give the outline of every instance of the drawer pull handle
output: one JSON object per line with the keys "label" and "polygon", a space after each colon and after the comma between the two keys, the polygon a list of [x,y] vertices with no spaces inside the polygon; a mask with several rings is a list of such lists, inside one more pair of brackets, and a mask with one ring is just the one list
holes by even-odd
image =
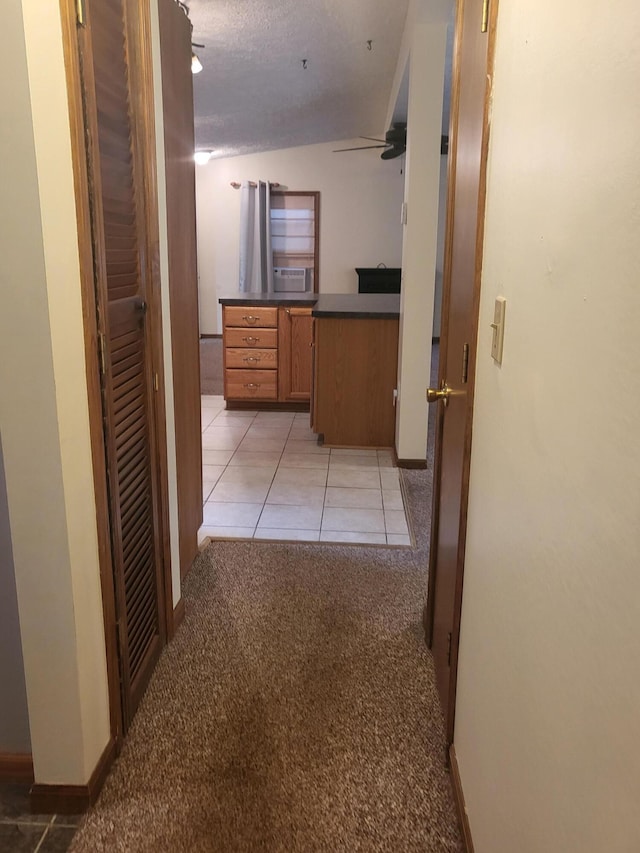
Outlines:
{"label": "drawer pull handle", "polygon": [[242,338],[243,341],[248,344],[251,344],[259,342],[260,338],[258,337],[247,336]]}
{"label": "drawer pull handle", "polygon": [[252,362],[256,363],[260,362],[261,358],[259,357],[244,357],[243,360],[248,363]]}
{"label": "drawer pull handle", "polygon": [[248,389],[257,389],[261,387],[259,383],[246,383],[245,382],[244,387]]}
{"label": "drawer pull handle", "polygon": [[258,316],[252,315],[245,315],[244,314],[243,319],[244,320],[248,323],[254,324],[258,322],[260,318]]}

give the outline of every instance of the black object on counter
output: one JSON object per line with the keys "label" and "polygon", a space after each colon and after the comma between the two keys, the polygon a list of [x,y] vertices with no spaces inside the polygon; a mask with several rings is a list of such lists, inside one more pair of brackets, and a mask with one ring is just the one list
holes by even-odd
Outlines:
{"label": "black object on counter", "polygon": [[401,268],[375,267],[377,268],[355,268],[359,278],[358,289],[358,293],[400,293],[401,285]]}

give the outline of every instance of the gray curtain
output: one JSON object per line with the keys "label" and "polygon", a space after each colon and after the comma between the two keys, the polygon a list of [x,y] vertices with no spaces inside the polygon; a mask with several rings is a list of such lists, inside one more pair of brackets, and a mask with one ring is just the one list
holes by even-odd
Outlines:
{"label": "gray curtain", "polygon": [[244,181],[241,186],[240,260],[239,269],[239,291],[250,293],[273,293],[273,256],[271,240],[270,203],[270,187],[268,182],[260,181],[253,187],[249,181]]}

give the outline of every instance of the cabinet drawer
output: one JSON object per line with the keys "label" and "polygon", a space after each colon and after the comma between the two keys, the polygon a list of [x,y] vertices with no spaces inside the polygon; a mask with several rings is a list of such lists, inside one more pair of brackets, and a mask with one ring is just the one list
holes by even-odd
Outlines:
{"label": "cabinet drawer", "polygon": [[278,334],[277,329],[256,329],[252,331],[239,328],[225,328],[224,333],[224,339],[225,347],[257,348],[276,348],[278,344]]}
{"label": "cabinet drawer", "polygon": [[225,326],[243,327],[268,327],[277,328],[278,322],[278,307],[263,307],[251,306],[247,307],[235,306],[225,306],[224,317],[224,322]]}
{"label": "cabinet drawer", "polygon": [[278,353],[278,349],[257,349],[253,348],[247,349],[227,347],[225,351],[226,367],[231,368],[258,369],[262,370],[269,369],[276,369],[278,365],[278,361],[277,357]]}
{"label": "cabinet drawer", "polygon": [[271,370],[256,370],[226,369],[225,373],[226,385],[226,399],[244,399],[277,400],[277,371]]}

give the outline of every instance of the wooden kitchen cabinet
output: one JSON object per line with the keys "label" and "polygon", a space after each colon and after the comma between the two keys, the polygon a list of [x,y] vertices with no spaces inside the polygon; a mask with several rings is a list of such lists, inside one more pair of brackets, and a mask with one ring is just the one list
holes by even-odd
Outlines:
{"label": "wooden kitchen cabinet", "polygon": [[316,317],[314,339],[314,397],[312,407],[312,427],[315,432],[322,434],[325,445],[343,447],[393,447],[395,440],[395,422],[394,391],[397,381],[399,319]]}
{"label": "wooden kitchen cabinet", "polygon": [[225,399],[231,403],[261,402],[304,405],[309,402],[311,393],[312,359],[311,346],[313,321],[310,306],[235,306],[223,305],[224,389]]}
{"label": "wooden kitchen cabinet", "polygon": [[237,401],[276,401],[278,397],[277,371],[278,367],[278,309],[273,307],[253,307],[223,306],[224,381],[224,395],[226,400]]}
{"label": "wooden kitchen cabinet", "polygon": [[278,341],[279,365],[279,400],[297,402],[310,400],[312,376],[312,338],[313,320],[311,307],[280,307],[279,312]]}

